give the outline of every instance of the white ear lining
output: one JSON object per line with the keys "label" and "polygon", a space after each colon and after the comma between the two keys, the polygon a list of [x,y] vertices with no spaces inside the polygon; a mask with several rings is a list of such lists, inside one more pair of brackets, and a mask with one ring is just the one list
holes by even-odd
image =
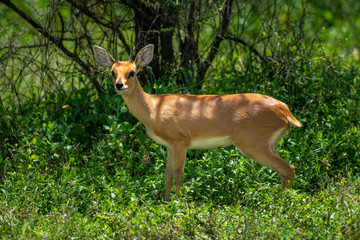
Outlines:
{"label": "white ear lining", "polygon": [[93,48],[94,56],[95,60],[99,65],[104,67],[111,68],[114,63],[114,61],[110,54],[104,49],[98,46],[94,45]]}
{"label": "white ear lining", "polygon": [[137,73],[139,71],[144,67],[148,65],[149,65],[153,58],[154,45],[152,44],[150,44],[141,49],[138,53],[135,60],[136,69]]}

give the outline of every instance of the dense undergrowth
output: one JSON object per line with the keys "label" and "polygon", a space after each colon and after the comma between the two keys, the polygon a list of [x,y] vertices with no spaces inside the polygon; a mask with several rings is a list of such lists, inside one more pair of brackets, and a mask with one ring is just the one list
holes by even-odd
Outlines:
{"label": "dense undergrowth", "polygon": [[[80,88],[69,98],[64,95],[47,95],[47,100],[39,105],[28,102],[22,105],[22,114],[10,106],[2,107],[1,128],[3,139],[1,146],[0,219],[0,236],[5,239],[12,238],[85,238],[216,239],[298,238],[317,239],[341,238],[356,239],[360,237],[360,136],[359,119],[360,99],[359,84],[360,78],[358,69],[351,64],[343,64],[341,60],[312,58],[300,64],[279,66],[251,64],[251,71],[238,71],[234,69],[223,69],[218,76],[206,83],[200,94],[256,92],[265,94],[286,102],[295,116],[303,123],[303,128],[292,129],[279,143],[279,155],[296,167],[296,175],[292,190],[280,192],[280,179],[274,172],[243,156],[233,147],[210,150],[189,150],[186,166],[182,196],[178,199],[173,196],[171,204],[163,202],[166,155],[165,149],[148,139],[143,126],[130,115],[120,96],[116,95],[109,84],[107,93],[100,96],[92,88]],[[163,85],[160,78],[157,83],[156,92],[180,92],[175,84]],[[146,151],[150,152],[151,164],[145,166],[141,160]],[[190,87],[181,92],[193,92]],[[146,92],[151,91],[147,85]]]}

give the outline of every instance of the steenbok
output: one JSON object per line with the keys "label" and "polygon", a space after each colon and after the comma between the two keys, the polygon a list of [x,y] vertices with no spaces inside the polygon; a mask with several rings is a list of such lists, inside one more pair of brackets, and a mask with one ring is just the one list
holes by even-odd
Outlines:
{"label": "steenbok", "polygon": [[300,127],[301,123],[294,117],[285,103],[264,95],[251,93],[224,95],[197,95],[175,94],[152,95],[144,92],[137,78],[137,73],[152,62],[154,46],[150,44],[141,49],[134,60],[130,51],[130,61],[118,61],[115,49],[115,59],[104,49],[98,46],[93,46],[95,60],[101,66],[111,69],[115,89],[123,98],[130,112],[146,127],[147,133],[153,140],[167,148],[166,183],[165,200],[169,202],[172,182],[175,175],[176,187],[176,195],[179,195],[182,182],[187,149],[203,149],[235,145],[242,154],[251,158],[275,171],[280,175],[282,182],[282,188],[290,188],[295,174],[294,166],[281,159],[276,150],[278,141],[288,130],[292,125]]}

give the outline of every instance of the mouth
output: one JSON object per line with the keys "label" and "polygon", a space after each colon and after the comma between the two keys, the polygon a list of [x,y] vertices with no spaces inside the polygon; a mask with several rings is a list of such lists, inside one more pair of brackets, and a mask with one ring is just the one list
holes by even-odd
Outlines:
{"label": "mouth", "polygon": [[119,89],[115,87],[115,90],[119,93],[125,92],[129,89],[127,88],[121,88]]}

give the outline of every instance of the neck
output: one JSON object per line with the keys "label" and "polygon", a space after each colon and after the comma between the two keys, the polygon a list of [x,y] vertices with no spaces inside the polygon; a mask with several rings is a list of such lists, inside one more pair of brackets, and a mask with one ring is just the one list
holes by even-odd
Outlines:
{"label": "neck", "polygon": [[123,94],[122,96],[131,114],[134,116],[141,122],[146,126],[148,123],[150,116],[150,107],[151,109],[150,97],[152,96],[144,92],[140,85],[138,81],[136,81],[136,85],[135,86],[130,93],[127,94]]}

